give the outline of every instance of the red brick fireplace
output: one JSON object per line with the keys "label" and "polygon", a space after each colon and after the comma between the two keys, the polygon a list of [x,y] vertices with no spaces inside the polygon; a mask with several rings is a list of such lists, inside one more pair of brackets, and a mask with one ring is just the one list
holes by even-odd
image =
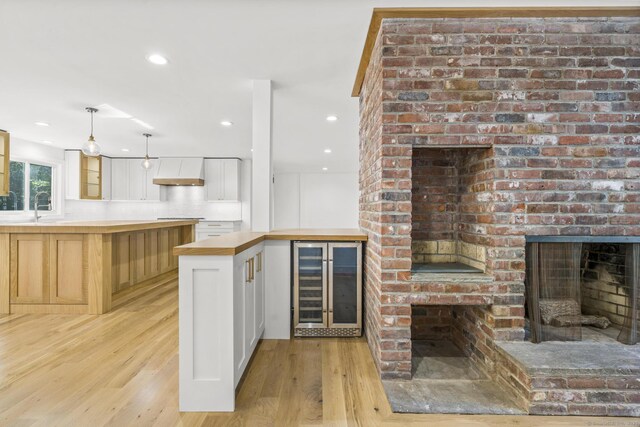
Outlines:
{"label": "red brick fireplace", "polygon": [[[495,374],[498,359],[496,342],[524,340],[525,236],[640,236],[640,23],[637,18],[490,18],[482,19],[383,19],[360,93],[360,225],[368,234],[365,280],[366,336],[382,379],[411,379],[411,332],[419,333],[411,314],[442,312],[448,317],[442,321],[469,357],[484,371]],[[422,265],[457,262],[476,270],[466,274],[422,272]]]}

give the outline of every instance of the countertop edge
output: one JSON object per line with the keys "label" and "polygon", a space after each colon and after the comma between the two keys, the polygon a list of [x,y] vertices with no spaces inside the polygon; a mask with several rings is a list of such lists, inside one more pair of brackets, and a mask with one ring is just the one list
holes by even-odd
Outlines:
{"label": "countertop edge", "polygon": [[61,223],[24,224],[11,225],[11,224],[0,225],[0,234],[11,234],[15,233],[24,234],[48,234],[52,233],[71,234],[111,234],[123,232],[147,230],[154,229],[194,225],[199,221],[191,220],[176,220],[172,221],[146,221],[126,223],[124,220],[122,224],[105,225],[77,224],[70,222],[69,224]]}
{"label": "countertop edge", "polygon": [[315,230],[304,235],[304,229],[295,232],[283,231],[264,232],[257,236],[248,236],[246,240],[242,240],[235,244],[230,244],[227,246],[205,246],[207,241],[214,241],[234,233],[208,239],[198,242],[196,247],[193,243],[185,245],[174,247],[172,252],[176,256],[234,256],[264,241],[271,240],[308,241],[353,241],[366,242],[368,238],[367,234],[353,232],[337,233],[332,230],[327,230],[327,234],[322,234],[321,230]]}

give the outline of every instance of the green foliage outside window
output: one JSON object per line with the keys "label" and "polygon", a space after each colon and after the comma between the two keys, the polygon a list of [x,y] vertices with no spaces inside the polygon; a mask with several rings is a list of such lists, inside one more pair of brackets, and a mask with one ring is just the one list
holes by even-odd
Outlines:
{"label": "green foliage outside window", "polygon": [[39,199],[39,210],[49,210],[49,201],[51,197],[53,173],[53,168],[49,166],[34,164],[29,164],[29,176],[28,189],[26,188],[25,183],[27,164],[23,162],[10,161],[10,192],[8,196],[0,197],[0,212],[5,211],[25,211],[25,201],[28,196],[29,204],[29,210],[33,210],[35,197],[38,192],[45,192],[46,195],[42,194]]}

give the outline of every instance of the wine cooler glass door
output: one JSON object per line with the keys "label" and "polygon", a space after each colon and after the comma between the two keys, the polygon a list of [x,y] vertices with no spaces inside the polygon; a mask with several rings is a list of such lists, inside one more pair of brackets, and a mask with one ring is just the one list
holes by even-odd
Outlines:
{"label": "wine cooler glass door", "polygon": [[361,262],[361,243],[329,243],[329,327],[336,328],[359,328],[361,323]]}
{"label": "wine cooler glass door", "polygon": [[297,301],[294,321],[297,327],[326,327],[326,321],[326,273],[327,267],[326,244],[306,243],[295,243],[294,269],[295,281],[295,297]]}

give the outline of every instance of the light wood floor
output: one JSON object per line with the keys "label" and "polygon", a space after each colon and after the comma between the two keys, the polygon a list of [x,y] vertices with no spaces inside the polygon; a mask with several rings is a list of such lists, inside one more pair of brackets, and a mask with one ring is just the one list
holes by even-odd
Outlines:
{"label": "light wood floor", "polygon": [[231,414],[178,413],[178,353],[177,285],[175,281],[153,285],[121,295],[115,302],[115,311],[101,316],[79,315],[45,315],[29,314],[0,316],[0,426],[175,426],[264,426],[328,425],[371,426],[527,426],[629,425],[630,419],[558,417],[471,416],[392,414],[364,339],[299,339],[288,341],[262,341],[239,392],[236,412]]}

